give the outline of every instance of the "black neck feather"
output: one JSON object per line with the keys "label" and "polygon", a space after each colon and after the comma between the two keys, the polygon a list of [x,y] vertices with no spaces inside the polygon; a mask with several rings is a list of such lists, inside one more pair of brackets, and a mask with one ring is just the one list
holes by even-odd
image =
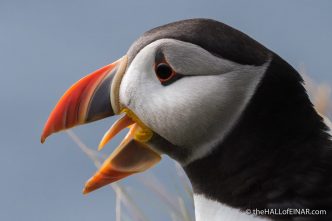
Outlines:
{"label": "black neck feather", "polygon": [[[279,57],[275,55],[261,83],[238,123],[226,138],[211,154],[188,165],[184,168],[192,183],[195,193],[202,194],[212,199],[240,209],[255,208],[293,208],[330,209],[332,205],[332,147],[326,127],[322,119],[315,111],[302,84],[302,78],[293,68]],[[326,217],[316,217],[303,220],[325,220]],[[327,219],[332,220],[332,209]],[[282,218],[290,220],[297,220],[286,216]]]}

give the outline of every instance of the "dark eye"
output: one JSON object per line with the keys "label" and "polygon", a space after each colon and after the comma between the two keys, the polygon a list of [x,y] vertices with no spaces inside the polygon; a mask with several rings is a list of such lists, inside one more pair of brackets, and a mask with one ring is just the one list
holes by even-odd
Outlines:
{"label": "dark eye", "polygon": [[158,63],[155,68],[155,72],[158,78],[161,82],[162,83],[164,83],[170,80],[176,75],[173,69],[166,63]]}

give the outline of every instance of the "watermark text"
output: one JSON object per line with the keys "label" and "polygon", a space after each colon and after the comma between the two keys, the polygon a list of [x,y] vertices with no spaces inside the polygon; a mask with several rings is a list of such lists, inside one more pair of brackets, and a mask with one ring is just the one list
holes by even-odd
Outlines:
{"label": "watermark text", "polygon": [[327,211],[326,210],[302,209],[286,208],[288,209],[246,209],[245,212],[248,215],[262,216],[266,215],[279,216],[277,215],[284,216],[282,215],[293,216],[320,216],[327,215]]}

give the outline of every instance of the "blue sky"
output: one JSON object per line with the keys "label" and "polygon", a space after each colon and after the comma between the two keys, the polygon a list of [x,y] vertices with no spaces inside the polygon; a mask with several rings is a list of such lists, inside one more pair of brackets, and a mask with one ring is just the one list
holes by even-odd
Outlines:
{"label": "blue sky", "polygon": [[[280,55],[297,69],[303,64],[310,76],[319,82],[325,81],[332,84],[332,43],[332,2],[327,0],[314,1],[310,0],[281,0],[277,1],[253,0],[178,1],[174,0],[162,1],[143,0],[139,1],[83,0],[29,0],[0,0],[0,114],[0,146],[1,150],[0,161],[0,220],[48,220],[114,220],[114,194],[107,187],[88,196],[82,196],[81,191],[83,184],[95,171],[93,164],[76,146],[65,133],[54,135],[42,146],[38,140],[45,120],[58,99],[70,85],[88,73],[115,60],[124,54],[134,40],[144,32],[156,26],[181,19],[199,17],[212,18],[226,23],[246,33]],[[74,130],[89,147],[95,147],[114,119],[107,120],[84,126]],[[172,170],[173,162],[167,158],[153,170],[170,191],[174,191]],[[152,197],[143,198],[140,202],[150,220],[168,220],[154,204],[157,200]],[[141,189],[133,177],[122,183],[139,196]],[[119,141],[119,137],[107,147],[105,153],[109,153]]]}

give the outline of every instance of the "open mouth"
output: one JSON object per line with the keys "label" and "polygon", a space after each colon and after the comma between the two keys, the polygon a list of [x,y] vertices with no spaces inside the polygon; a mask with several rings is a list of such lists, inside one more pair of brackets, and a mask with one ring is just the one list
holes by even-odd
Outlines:
{"label": "open mouth", "polygon": [[113,138],[121,131],[128,127],[131,129],[115,150],[86,184],[83,191],[84,194],[88,193],[101,187],[133,174],[145,171],[157,163],[161,160],[161,155],[151,148],[147,142],[152,138],[153,132],[129,109],[120,105],[119,98],[119,87],[127,65],[127,55],[122,58],[98,70],[83,78],[73,85],[61,98],[51,113],[46,123],[41,136],[42,144],[48,136],[54,133],[77,126],[105,118],[117,114],[124,114],[122,118],[115,122],[102,138],[98,149],[100,150]]}
{"label": "open mouth", "polygon": [[153,166],[161,160],[161,155],[149,147],[146,143],[148,141],[152,138],[153,134],[152,130],[147,127],[130,109],[125,108],[120,112],[124,113],[124,116],[115,122],[105,134],[100,143],[98,149],[100,150],[114,137],[121,131],[129,126],[129,131],[118,147],[116,149],[103,164],[93,177],[86,182],[83,193],[86,194],[108,184],[133,174],[145,171]]}

